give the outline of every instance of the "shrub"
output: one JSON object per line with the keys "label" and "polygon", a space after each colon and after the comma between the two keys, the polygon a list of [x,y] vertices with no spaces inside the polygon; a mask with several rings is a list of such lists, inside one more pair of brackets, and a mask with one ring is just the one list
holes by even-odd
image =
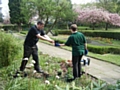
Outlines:
{"label": "shrub", "polygon": [[5,31],[12,30],[17,30],[17,25],[11,24],[7,24],[9,25],[3,25],[3,27],[2,27]]}
{"label": "shrub", "polygon": [[[107,38],[116,39],[120,40],[120,32],[108,32],[102,31],[104,32],[100,31],[96,31],[84,30],[77,30],[81,32],[86,36],[94,37],[98,37]],[[59,35],[60,34],[69,35],[72,33],[68,30],[58,30]]]}
{"label": "shrub", "polygon": [[28,31],[20,31],[20,33],[26,35]]}
{"label": "shrub", "polygon": [[88,48],[90,52],[101,54],[111,53],[116,54],[120,54],[120,48],[116,47],[108,46],[107,47],[103,46],[98,46],[92,45],[88,45]]}
{"label": "shrub", "polygon": [[118,32],[106,32],[102,31],[104,32],[98,31],[94,32],[96,31],[80,31],[87,36],[95,37],[99,37],[106,38],[116,39],[120,40],[120,33]]}
{"label": "shrub", "polygon": [[17,40],[17,39],[14,38],[11,34],[7,34],[3,32],[1,32],[0,35],[0,68],[6,66],[10,65],[16,54],[18,54],[18,53],[20,49],[19,45],[17,44],[19,44]]}
{"label": "shrub", "polygon": [[109,53],[109,48],[108,47],[98,46],[92,45],[88,45],[88,48],[90,52],[101,54]]}
{"label": "shrub", "polygon": [[70,30],[58,30],[59,35],[60,34],[69,35],[71,34]]}
{"label": "shrub", "polygon": [[120,54],[120,48],[116,47],[110,47],[109,50],[110,53],[119,54]]}

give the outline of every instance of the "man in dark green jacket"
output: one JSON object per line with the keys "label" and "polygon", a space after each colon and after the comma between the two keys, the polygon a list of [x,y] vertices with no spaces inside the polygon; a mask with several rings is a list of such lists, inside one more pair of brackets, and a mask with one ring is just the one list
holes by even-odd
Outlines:
{"label": "man in dark green jacket", "polygon": [[69,37],[65,44],[60,44],[60,46],[64,46],[64,45],[68,46],[72,46],[72,57],[73,71],[73,76],[74,76],[73,80],[79,77],[81,77],[82,73],[81,66],[81,62],[80,64],[82,56],[85,54],[85,50],[87,50],[87,45],[85,37],[83,34],[77,31],[77,25],[76,24],[72,24],[70,28],[70,29],[72,33]]}

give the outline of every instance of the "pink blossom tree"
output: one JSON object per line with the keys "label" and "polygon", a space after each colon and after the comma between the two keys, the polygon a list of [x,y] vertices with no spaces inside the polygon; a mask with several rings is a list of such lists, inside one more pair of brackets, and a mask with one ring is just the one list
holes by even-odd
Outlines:
{"label": "pink blossom tree", "polygon": [[82,10],[78,9],[75,9],[75,10],[78,14],[77,20],[81,22],[82,23],[88,23],[92,25],[93,31],[95,28],[95,24],[103,22],[107,24],[106,25],[105,29],[107,30],[108,28],[108,24],[110,24],[120,26],[120,16],[117,14],[112,14],[104,10],[100,9],[86,9]]}
{"label": "pink blossom tree", "polygon": [[116,13],[110,13],[109,16],[110,19],[109,22],[110,23],[113,25],[120,26],[120,16]]}

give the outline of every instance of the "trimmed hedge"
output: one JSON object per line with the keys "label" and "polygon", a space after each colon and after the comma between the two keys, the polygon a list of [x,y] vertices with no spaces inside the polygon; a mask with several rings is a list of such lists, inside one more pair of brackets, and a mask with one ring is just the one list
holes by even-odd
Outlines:
{"label": "trimmed hedge", "polygon": [[120,40],[120,32],[93,32],[85,31],[81,31],[84,35],[93,37],[97,37],[108,38],[116,39]]}
{"label": "trimmed hedge", "polygon": [[[107,32],[95,31],[91,31],[87,30],[89,31],[85,30],[86,31],[82,30],[83,31],[79,30],[81,32],[86,36],[95,37],[109,38],[116,39],[120,40],[120,32]],[[58,30],[58,31],[59,34],[63,34],[66,35],[64,34],[69,35],[72,33],[68,30]]]}
{"label": "trimmed hedge", "polygon": [[9,24],[7,25],[3,25],[2,27],[5,31],[12,30],[17,30],[17,25]]}
{"label": "trimmed hedge", "polygon": [[[9,24],[1,26],[0,27],[1,28],[2,28],[6,31],[13,30],[11,31],[16,30],[17,31],[18,30],[18,26],[15,24]],[[29,30],[29,28],[33,25],[31,24],[25,24],[21,26],[23,30]]]}
{"label": "trimmed hedge", "polygon": [[70,30],[58,30],[58,34],[70,35],[71,34]]}
{"label": "trimmed hedge", "polygon": [[120,48],[116,47],[106,46],[108,47],[102,46],[98,46],[92,45],[88,45],[88,48],[90,52],[101,54],[111,53],[116,54],[120,54]]}

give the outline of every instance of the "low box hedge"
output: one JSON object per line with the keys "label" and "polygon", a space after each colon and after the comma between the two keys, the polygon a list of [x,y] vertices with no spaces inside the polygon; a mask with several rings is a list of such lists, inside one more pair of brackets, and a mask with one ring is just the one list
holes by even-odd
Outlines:
{"label": "low box hedge", "polygon": [[[81,32],[86,36],[95,37],[109,38],[120,40],[120,32],[106,32],[102,31],[104,32],[100,31],[96,31],[82,30],[78,30]],[[72,33],[68,30],[58,30],[59,35],[60,34],[69,35]]]}
{"label": "low box hedge", "polygon": [[93,32],[85,31],[81,31],[84,35],[93,37],[97,37],[108,38],[116,39],[120,40],[120,32]]}
{"label": "low box hedge", "polygon": [[17,25],[9,24],[7,25],[3,25],[2,27],[5,31],[12,30],[16,30],[17,29]]}
{"label": "low box hedge", "polygon": [[104,47],[106,46],[102,46],[90,45],[88,43],[88,48],[90,52],[101,54],[111,53],[116,54],[120,54],[120,48],[116,47],[108,46]]}

